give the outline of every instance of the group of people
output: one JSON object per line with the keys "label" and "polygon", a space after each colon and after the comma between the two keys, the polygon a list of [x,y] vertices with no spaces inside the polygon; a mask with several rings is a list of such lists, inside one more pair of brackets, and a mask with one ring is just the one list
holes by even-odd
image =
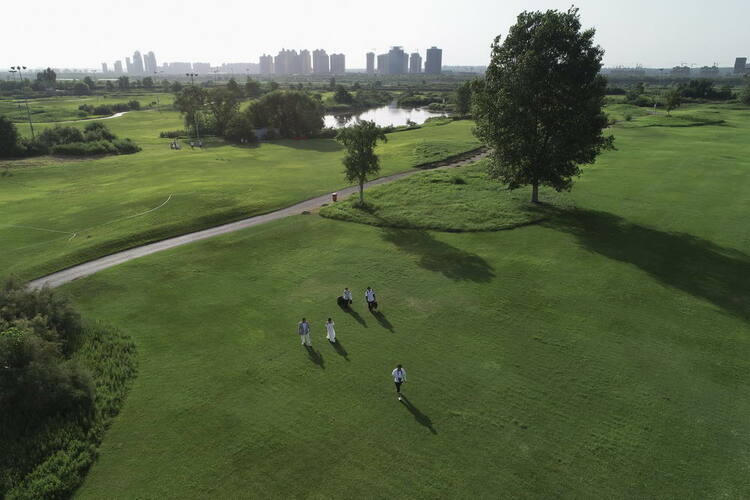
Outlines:
{"label": "group of people", "polygon": [[[308,347],[312,347],[311,336],[310,338],[311,330],[310,324],[304,316],[298,324],[297,332],[301,341],[301,345]],[[392,370],[391,374],[393,378],[399,402],[402,400],[401,391],[401,386],[406,380],[406,371],[400,363],[396,368]],[[374,290],[368,286],[364,293],[364,297],[370,312],[377,311],[378,307],[377,298]],[[347,309],[353,304],[353,297],[352,292],[347,286],[337,301],[340,306]],[[326,337],[331,344],[336,344],[336,339],[335,324],[330,316],[325,323],[326,333]]]}

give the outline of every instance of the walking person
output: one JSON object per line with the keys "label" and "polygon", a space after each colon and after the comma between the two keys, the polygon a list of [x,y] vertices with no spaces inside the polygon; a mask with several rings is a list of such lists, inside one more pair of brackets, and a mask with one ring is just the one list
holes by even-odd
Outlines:
{"label": "walking person", "polygon": [[298,333],[300,337],[301,344],[311,348],[310,326],[306,319],[303,317],[301,322],[298,323]]}
{"label": "walking person", "polygon": [[400,401],[402,400],[401,391],[401,386],[406,380],[406,370],[399,363],[396,368],[392,372],[392,374],[398,396],[398,400]]}
{"label": "walking person", "polygon": [[331,344],[336,343],[336,339],[335,324],[330,317],[325,324],[325,326],[327,331],[326,338],[328,339]]}
{"label": "walking person", "polygon": [[368,310],[372,312],[374,308],[376,310],[378,306],[375,293],[371,287],[367,287],[365,293],[365,297],[368,306]]}
{"label": "walking person", "polygon": [[352,296],[352,292],[348,287],[344,289],[342,296],[347,306],[351,305],[353,303]]}

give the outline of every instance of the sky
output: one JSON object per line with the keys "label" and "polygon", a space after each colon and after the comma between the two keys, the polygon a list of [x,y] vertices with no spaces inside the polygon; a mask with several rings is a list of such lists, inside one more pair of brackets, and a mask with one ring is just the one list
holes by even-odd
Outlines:
{"label": "sky", "polygon": [[[123,61],[136,50],[155,52],[158,63],[175,61],[220,63],[231,62],[257,62],[262,53],[276,54],[280,49],[325,49],[329,53],[344,52],[348,68],[364,68],[366,51],[384,52],[394,44],[425,55],[425,50],[434,45],[443,49],[443,65],[487,65],[490,45],[495,36],[505,34],[521,10],[567,9],[573,1],[465,0],[381,0],[374,2],[342,0],[283,0],[279,1],[223,0],[67,0],[3,1],[2,11],[4,20],[0,29],[0,71],[16,63],[31,67],[86,68],[99,69],[101,62]],[[681,64],[732,66],[735,57],[750,56],[750,0],[715,0],[711,2],[692,0],[578,0],[583,26],[597,29],[597,43],[605,49],[604,66],[672,67]]]}

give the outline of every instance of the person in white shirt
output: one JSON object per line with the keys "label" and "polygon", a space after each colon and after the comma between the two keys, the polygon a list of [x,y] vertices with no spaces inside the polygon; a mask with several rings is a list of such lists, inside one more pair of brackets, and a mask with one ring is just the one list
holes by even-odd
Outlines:
{"label": "person in white shirt", "polygon": [[402,399],[401,394],[401,386],[406,380],[406,370],[399,363],[396,368],[392,372],[393,377],[397,392],[399,401],[403,400]]}
{"label": "person in white shirt", "polygon": [[326,338],[328,339],[330,343],[336,343],[336,334],[334,328],[335,324],[330,317],[325,324],[325,325],[327,332]]}
{"label": "person in white shirt", "polygon": [[352,291],[347,288],[345,288],[343,292],[342,297],[346,303],[347,305],[351,305],[353,301],[352,298]]}
{"label": "person in white shirt", "polygon": [[374,291],[371,287],[367,287],[365,293],[365,297],[368,307],[369,311],[372,311],[373,309],[377,309],[378,305],[377,306],[376,296]]}

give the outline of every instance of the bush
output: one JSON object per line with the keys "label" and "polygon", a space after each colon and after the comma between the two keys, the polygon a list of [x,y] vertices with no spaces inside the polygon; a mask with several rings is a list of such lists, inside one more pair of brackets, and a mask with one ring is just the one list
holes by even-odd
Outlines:
{"label": "bush", "polygon": [[159,135],[160,138],[176,138],[184,136],[188,135],[187,134],[185,130],[174,130],[172,131],[161,131]]}
{"label": "bush", "polygon": [[38,135],[37,140],[48,149],[58,144],[66,144],[82,142],[85,140],[82,132],[79,128],[67,126],[56,125],[55,127],[45,129]]}
{"label": "bush", "polygon": [[9,157],[16,156],[19,152],[19,136],[16,125],[4,116],[0,116],[0,157]]}
{"label": "bush", "polygon": [[743,91],[740,97],[740,101],[744,104],[750,106],[750,84],[748,84]]}
{"label": "bush", "polygon": [[78,110],[85,112],[87,114],[94,114],[94,112],[95,108],[92,106],[88,104],[83,104],[78,107]]}
{"label": "bush", "polygon": [[136,100],[132,100],[128,101],[127,105],[130,110],[140,110],[141,108],[140,102]]}
{"label": "bush", "polygon": [[236,113],[229,121],[224,132],[224,136],[228,141],[240,143],[252,143],[257,142],[257,138],[255,135],[252,122],[248,114],[244,113]]}
{"label": "bush", "polygon": [[101,140],[110,141],[114,140],[116,137],[103,123],[99,122],[92,122],[87,124],[84,128],[84,137],[86,142],[97,141]]}
{"label": "bush", "polygon": [[54,145],[50,151],[54,154],[68,156],[79,156],[100,155],[117,153],[117,150],[111,142],[107,141],[95,141],[91,142],[77,142]]}
{"label": "bush", "polygon": [[95,107],[94,106],[92,113],[90,114],[99,115],[110,115],[114,113],[112,106],[108,105],[100,105]]}
{"label": "bush", "polygon": [[131,154],[139,152],[143,148],[141,148],[129,138],[123,139],[117,139],[112,143],[116,149],[118,154]]}

